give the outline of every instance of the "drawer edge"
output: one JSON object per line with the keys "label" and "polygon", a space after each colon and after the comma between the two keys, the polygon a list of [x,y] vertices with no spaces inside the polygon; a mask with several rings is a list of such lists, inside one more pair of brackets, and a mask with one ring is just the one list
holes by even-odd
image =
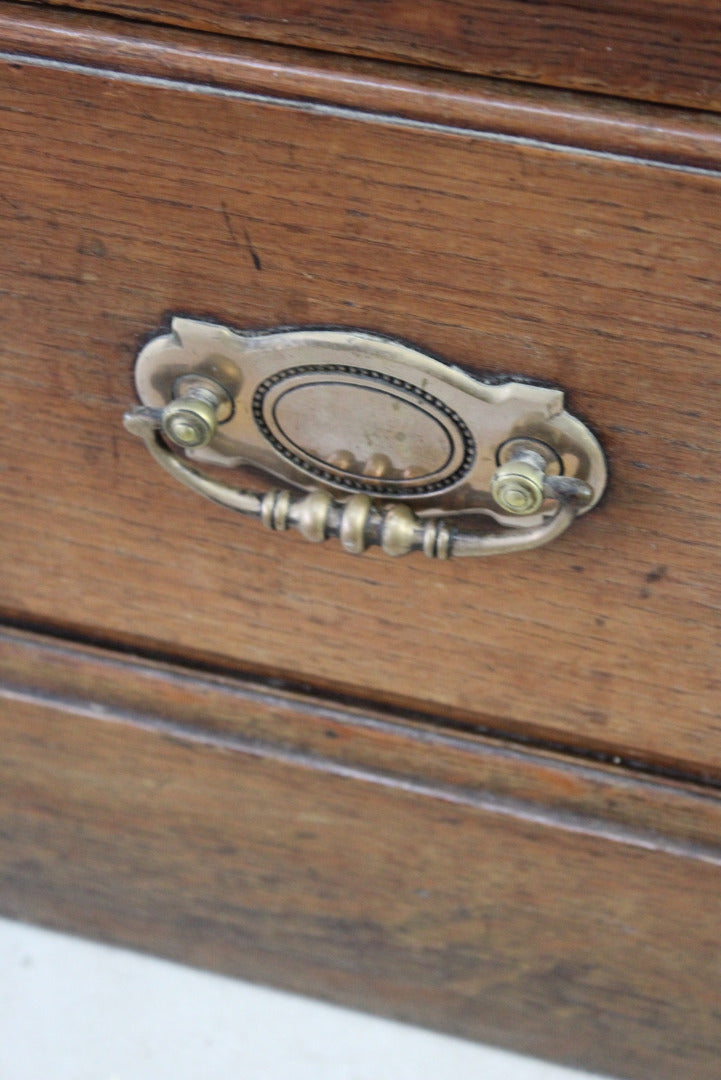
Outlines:
{"label": "drawer edge", "polygon": [[366,112],[375,123],[382,117],[418,124],[575,149],[689,169],[721,170],[721,117],[691,109],[630,102],[611,97],[535,87],[485,77],[419,69],[413,66],[345,57],[297,48],[236,41],[220,35],[129,22],[115,17],[22,8],[10,3],[0,3],[0,52],[11,58],[75,65],[131,76],[189,83],[219,93],[225,90],[291,104],[345,110],[359,118]]}
{"label": "drawer edge", "polygon": [[[16,639],[14,656],[38,676],[35,688],[10,682],[6,635],[0,721],[4,750],[0,770],[0,910],[4,915],[60,928],[586,1068],[632,1077],[673,1079],[683,1070],[702,1080],[713,1080],[718,1060],[716,932],[720,859],[696,846],[609,823],[610,813],[573,824],[566,812],[531,813],[521,800],[501,800],[499,777],[513,766],[521,780],[544,766],[461,740],[462,744],[352,715],[320,715],[314,730],[309,712],[279,696],[205,679],[145,667],[132,658],[118,660]],[[232,735],[186,726],[188,709],[206,713],[232,698],[237,731]],[[133,696],[148,692],[148,679],[166,681],[164,716],[140,716]],[[658,785],[672,820],[676,794],[690,816],[699,815],[699,796]],[[364,765],[357,742],[375,739],[383,769]],[[575,768],[544,765],[571,796]],[[613,776],[605,780],[622,802],[639,781]],[[59,695],[61,664],[75,684],[75,699]],[[465,759],[466,775],[448,782],[455,753]],[[322,755],[308,747],[323,734],[336,750]],[[422,784],[415,774],[421,750],[430,776]],[[133,711],[121,711],[121,693]],[[300,745],[288,745],[292,727]]]}
{"label": "drawer edge", "polygon": [[102,724],[113,723],[202,746],[271,759],[380,786],[399,786],[423,796],[561,829],[721,865],[721,802],[716,785],[636,773],[622,766],[582,762],[551,748],[523,747],[499,737],[443,729],[428,719],[279,687],[268,681],[218,674],[0,626],[0,700],[47,707],[63,715],[77,715]]}

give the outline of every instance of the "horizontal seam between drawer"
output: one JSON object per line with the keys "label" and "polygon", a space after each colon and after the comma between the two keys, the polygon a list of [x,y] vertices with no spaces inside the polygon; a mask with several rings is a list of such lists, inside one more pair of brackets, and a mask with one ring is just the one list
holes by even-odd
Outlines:
{"label": "horizontal seam between drawer", "polygon": [[[679,783],[692,786],[700,797],[715,797],[721,788],[721,781],[716,777],[689,767],[656,762],[631,751],[574,745],[550,734],[524,734],[483,717],[463,722],[410,704],[383,703],[339,690],[324,689],[300,680],[265,675],[259,672],[234,667],[232,671],[224,664],[180,657],[164,648],[145,648],[137,643],[131,645],[109,640],[102,635],[73,631],[71,635],[47,624],[23,617],[11,617],[6,614],[0,621],[0,645],[5,641],[11,644],[15,633],[41,638],[57,653],[89,648],[104,653],[103,661],[115,668],[131,670],[136,665],[161,664],[175,682],[201,678],[243,699],[256,695],[285,707],[289,695],[302,702],[302,707],[329,717],[353,715],[354,719],[366,712],[378,717],[377,724],[398,728],[408,723],[425,725],[427,738],[467,746],[479,738],[489,741],[497,749],[511,755],[559,755],[575,768],[592,772],[598,766],[624,770],[630,783]],[[14,684],[3,679],[0,670],[0,689]],[[366,717],[362,723],[374,724]]]}
{"label": "horizontal seam between drawer", "polygon": [[71,698],[2,685],[0,689],[0,699],[48,708],[64,714],[110,724],[124,724],[140,731],[176,742],[199,746],[222,752],[237,753],[348,780],[371,784],[409,795],[414,795],[513,819],[538,827],[554,829],[595,838],[605,842],[618,843],[646,851],[721,866],[721,851],[705,844],[667,840],[652,831],[639,830],[618,824],[613,825],[562,810],[544,811],[540,804],[491,794],[480,794],[461,785],[455,787],[441,782],[425,783],[391,772],[384,772],[357,765],[352,766],[311,753],[284,748],[259,740],[246,739],[238,735],[213,733],[196,727],[183,725],[154,716]]}
{"label": "horizontal seam between drawer", "polygon": [[677,174],[716,178],[721,177],[721,169],[683,164],[653,158],[543,140],[530,137],[483,130],[458,124],[441,123],[386,113],[369,111],[351,107],[303,100],[193,82],[186,80],[124,72],[110,68],[56,60],[0,50],[0,60],[11,65],[41,68],[107,79],[118,82],[158,89],[181,91],[202,96],[295,110],[307,114],[427,133],[458,136],[477,141],[542,150],[569,156],[578,156],[596,160],[659,169]]}

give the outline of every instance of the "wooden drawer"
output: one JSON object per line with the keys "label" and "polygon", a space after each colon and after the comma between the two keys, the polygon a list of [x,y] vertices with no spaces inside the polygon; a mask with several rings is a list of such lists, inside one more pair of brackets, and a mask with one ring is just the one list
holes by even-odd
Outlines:
{"label": "wooden drawer", "polygon": [[[438,126],[336,107],[267,100],[238,91],[69,66],[7,60],[2,81],[7,153],[3,163],[4,401],[10,411],[2,494],[8,518],[23,525],[5,532],[2,607],[8,618],[134,648],[272,676],[446,718],[451,722],[717,777],[719,773],[719,494],[715,467],[720,441],[718,368],[721,176],[715,167],[695,168]],[[564,386],[574,410],[591,421],[608,453],[613,476],[606,501],[553,547],[505,560],[429,565],[421,555],[394,562],[374,553],[355,561],[336,548],[268,534],[196,499],[161,475],[120,426],[123,408],[135,400],[131,371],[138,346],[172,311],[210,317],[234,326],[349,325],[401,337],[472,370],[520,373]]]}
{"label": "wooden drawer", "polygon": [[[624,1076],[713,1077],[717,1068],[717,941],[721,557],[719,553],[721,145],[715,116],[499,86],[476,78],[418,72],[8,4],[0,5],[2,172],[2,534],[0,721],[8,749],[0,798],[0,909],[59,924]],[[515,373],[565,388],[573,412],[588,419],[608,454],[612,478],[604,501],[550,547],[521,555],[433,564],[420,555],[395,560],[267,533],[175,486],[122,429],[137,349],[177,312],[238,327],[349,326],[405,339],[472,372]]]}
{"label": "wooden drawer", "polygon": [[0,633],[2,758],[0,762],[0,909],[5,915],[38,921],[304,992],[619,1077],[715,1080],[718,1070],[720,804],[707,789],[566,762],[552,753],[515,750],[497,742],[445,733],[429,725],[228,679],[14,633]]}
{"label": "wooden drawer", "polygon": [[[406,0],[267,0],[261,5],[242,0],[230,4],[221,0],[161,0],[150,8],[136,0],[75,0],[70,7],[248,38],[386,59],[591,92],[719,110],[721,106],[721,12],[715,0],[598,0],[572,4],[537,0],[426,0],[421,4]],[[50,0],[66,8],[62,0]]]}

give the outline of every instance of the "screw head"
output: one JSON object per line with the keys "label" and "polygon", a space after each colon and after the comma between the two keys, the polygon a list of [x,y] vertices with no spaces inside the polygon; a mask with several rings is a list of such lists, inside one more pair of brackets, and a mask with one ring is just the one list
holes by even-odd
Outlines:
{"label": "screw head", "polygon": [[198,448],[208,445],[216,433],[218,424],[216,412],[212,404],[200,398],[185,397],[170,402],[162,412],[162,430],[171,441],[182,448]]}
{"label": "screw head", "polygon": [[516,515],[529,515],[540,511],[544,501],[544,485],[545,475],[543,470],[530,462],[513,459],[498,467],[491,483],[491,493],[497,505],[505,512]]}

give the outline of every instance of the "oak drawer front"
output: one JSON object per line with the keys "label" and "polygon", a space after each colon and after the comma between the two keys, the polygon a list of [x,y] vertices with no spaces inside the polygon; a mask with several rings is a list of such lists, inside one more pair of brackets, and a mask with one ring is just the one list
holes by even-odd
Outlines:
{"label": "oak drawer front", "polygon": [[[231,90],[16,58],[3,63],[1,109],[7,151],[2,162],[3,421],[3,616],[37,626],[317,686],[525,738],[717,774],[721,760],[719,717],[719,313],[721,173],[371,115],[357,110],[267,100]],[[172,486],[121,428],[122,410],[135,399],[131,371],[138,346],[175,311],[244,328],[309,325],[353,326],[406,339],[471,371],[516,372],[563,386],[575,411],[592,422],[609,454],[613,477],[606,501],[552,548],[495,562],[435,565],[415,556],[394,563],[373,552],[354,560],[336,548],[268,534]]]}
{"label": "oak drawer front", "polygon": [[[569,4],[544,0],[425,0],[343,0],[265,0],[261,5],[244,0],[229,4],[221,0],[161,0],[150,8],[136,0],[73,0],[72,8],[255,39],[398,61],[636,99],[721,110],[721,12],[715,0],[655,0],[620,0]],[[68,8],[61,0],[51,0],[51,4]]]}
{"label": "oak drawer front", "polygon": [[624,776],[621,770],[593,768],[344,708],[242,682],[0,631],[0,912],[270,983],[620,1077],[715,1080],[719,1067],[718,995],[719,800],[680,784]]}

